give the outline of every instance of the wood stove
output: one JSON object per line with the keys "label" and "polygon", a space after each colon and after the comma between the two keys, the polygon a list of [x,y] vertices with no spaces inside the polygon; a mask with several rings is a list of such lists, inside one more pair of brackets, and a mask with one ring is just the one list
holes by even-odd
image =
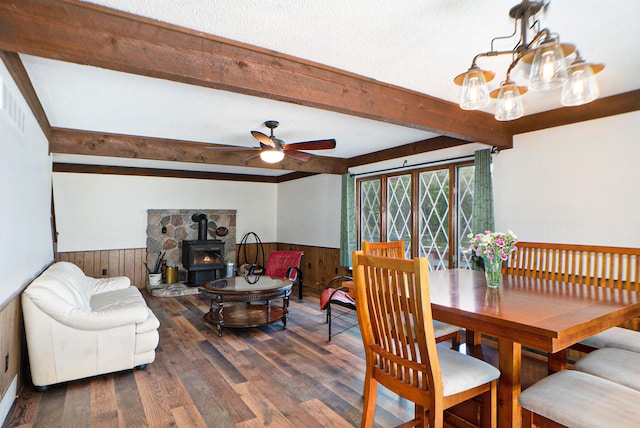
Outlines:
{"label": "wood stove", "polygon": [[220,240],[184,240],[182,243],[182,263],[184,268],[188,270],[188,283],[192,286],[198,286],[207,281],[216,279],[218,270],[225,268],[224,251],[224,242]]}

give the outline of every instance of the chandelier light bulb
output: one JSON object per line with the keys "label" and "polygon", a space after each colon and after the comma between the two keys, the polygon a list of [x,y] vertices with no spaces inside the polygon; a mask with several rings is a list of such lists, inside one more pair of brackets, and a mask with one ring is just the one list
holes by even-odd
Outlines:
{"label": "chandelier light bulb", "polygon": [[272,149],[274,150],[262,150],[260,153],[260,157],[264,162],[271,163],[275,163],[279,162],[283,160],[285,155],[283,151]]}
{"label": "chandelier light bulb", "polygon": [[590,64],[586,64],[580,60],[575,62],[568,69],[569,78],[563,89],[561,99],[562,104],[566,106],[575,106],[588,103],[596,99],[599,95],[599,88],[594,73],[594,66]]}
{"label": "chandelier light bulb", "polygon": [[530,87],[535,90],[548,90],[561,87],[567,80],[566,63],[564,54],[560,45],[556,41],[544,43],[536,49],[529,76],[530,83]]}
{"label": "chandelier light bulb", "polygon": [[460,107],[465,110],[476,110],[487,106],[490,102],[488,86],[483,72],[479,70],[473,70],[466,73],[461,90],[460,103]]}
{"label": "chandelier light bulb", "polygon": [[508,121],[518,119],[524,115],[524,110],[521,95],[527,91],[527,87],[517,86],[513,81],[506,81],[501,85],[500,89],[491,92],[491,96],[497,99],[495,119],[499,121]]}

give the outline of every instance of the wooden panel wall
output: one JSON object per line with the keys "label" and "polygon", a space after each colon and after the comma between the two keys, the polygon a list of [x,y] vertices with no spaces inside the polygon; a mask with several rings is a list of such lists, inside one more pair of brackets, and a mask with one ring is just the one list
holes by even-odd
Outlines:
{"label": "wooden panel wall", "polygon": [[[22,351],[21,339],[24,335],[23,332],[20,305],[20,295],[19,293],[8,301],[4,306],[0,307],[0,397],[3,397],[16,375],[20,372],[22,364],[21,359]],[[8,368],[5,372],[5,363],[8,355]],[[18,386],[19,391],[22,381],[19,377]]]}
{"label": "wooden panel wall", "polygon": [[340,266],[339,260],[340,258],[340,253],[339,249],[333,248],[319,247],[279,243],[276,249],[286,251],[303,251],[304,255],[302,259],[302,263],[303,279],[305,287],[312,288],[320,290],[325,288],[330,279],[337,275],[350,275],[351,273],[346,269]]}
{"label": "wooden panel wall", "polygon": [[[86,275],[98,278],[112,276],[126,276],[130,278],[133,284],[139,288],[146,288],[146,268],[144,264],[146,260],[146,248],[124,249],[88,251],[57,253],[55,257],[55,261],[67,261],[78,265]],[[347,270],[339,266],[339,249],[280,243],[262,243],[265,255],[265,266],[269,253],[274,250],[293,251],[303,251],[302,267],[304,284],[307,288],[323,289],[331,278],[339,274],[350,274]],[[252,243],[245,246],[242,250],[236,245],[237,263],[254,262],[257,249],[257,245]],[[102,274],[105,269],[107,274]]]}
{"label": "wooden panel wall", "polygon": [[127,249],[105,250],[56,253],[55,261],[67,261],[75,264],[81,268],[86,275],[97,278],[119,276],[126,276],[130,278],[133,285],[139,288],[146,288],[146,248],[139,248],[137,249]]}

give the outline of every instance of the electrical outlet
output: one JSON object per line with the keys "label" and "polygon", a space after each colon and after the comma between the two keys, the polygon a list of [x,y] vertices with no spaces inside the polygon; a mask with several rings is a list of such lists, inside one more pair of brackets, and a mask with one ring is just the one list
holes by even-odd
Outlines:
{"label": "electrical outlet", "polygon": [[102,269],[102,276],[106,276],[107,274],[107,269]]}
{"label": "electrical outlet", "polygon": [[6,373],[8,371],[9,367],[9,353],[7,353],[5,357],[5,367],[4,372]]}

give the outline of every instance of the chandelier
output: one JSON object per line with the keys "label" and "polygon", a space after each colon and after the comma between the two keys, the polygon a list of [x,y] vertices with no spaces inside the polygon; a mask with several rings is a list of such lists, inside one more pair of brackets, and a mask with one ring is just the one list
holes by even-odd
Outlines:
{"label": "chandelier", "polygon": [[[511,78],[511,73],[518,64],[529,75],[529,86],[532,90],[543,91],[556,89],[562,87],[561,103],[566,106],[574,106],[588,103],[598,98],[599,90],[594,75],[602,71],[605,65],[585,63],[573,44],[560,43],[559,35],[546,28],[540,29],[540,23],[535,16],[541,11],[546,11],[550,2],[525,0],[510,9],[509,16],[514,19],[514,30],[512,35],[492,38],[490,51],[478,54],[474,57],[470,69],[454,78],[454,83],[461,86],[460,107],[466,110],[476,110],[488,106],[491,98],[496,99],[496,120],[507,121],[522,117],[524,113],[522,97],[529,89],[525,86],[517,85]],[[479,58],[500,56],[501,55],[512,55],[512,61],[506,72],[506,77],[498,89],[489,92],[487,83],[495,77],[495,73],[478,67],[477,62]],[[494,41],[501,39],[511,39],[519,36],[516,46],[512,50],[502,51],[494,49]],[[568,58],[575,54],[574,60],[567,66]]]}

